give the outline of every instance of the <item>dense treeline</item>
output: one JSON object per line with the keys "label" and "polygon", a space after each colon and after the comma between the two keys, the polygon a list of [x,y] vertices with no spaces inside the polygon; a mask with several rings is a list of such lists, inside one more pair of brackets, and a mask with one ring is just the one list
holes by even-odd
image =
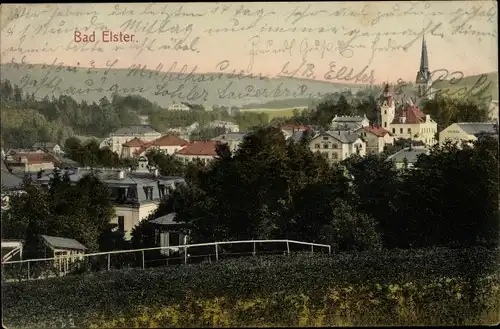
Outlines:
{"label": "dense treeline", "polygon": [[157,104],[153,103],[141,96],[135,95],[122,96],[115,94],[110,99],[103,97],[97,102],[88,103],[84,101],[78,102],[69,96],[62,96],[58,98],[46,96],[42,99],[35,99],[34,95],[25,94],[17,85],[12,86],[9,80],[0,82],[0,93],[2,140],[2,146],[14,148],[29,148],[36,142],[56,142],[62,145],[67,138],[76,135],[91,136],[99,138],[105,137],[119,127],[141,123],[140,115],[147,115],[153,128],[160,132],[164,132],[169,128],[188,126],[196,122],[203,125],[213,120],[235,121],[244,130],[269,122],[267,115],[258,113],[244,113],[240,114],[233,108],[230,116],[226,107],[217,108],[213,111],[206,111],[201,104],[185,104],[191,107],[191,111],[168,111]]}
{"label": "dense treeline", "polygon": [[44,234],[52,236],[71,237],[81,242],[91,251],[115,249],[113,244],[123,242],[123,235],[112,232],[113,228],[109,221],[114,217],[115,212],[110,200],[108,189],[95,175],[87,175],[75,184],[71,183],[67,172],[63,175],[56,169],[53,174],[48,188],[44,188],[32,183],[30,179],[25,179],[23,189],[27,193],[10,198],[9,207],[4,213],[2,209],[2,237],[10,239],[22,239],[26,246],[24,253],[35,258],[40,234]]}
{"label": "dense treeline", "polygon": [[[191,179],[186,186],[176,190],[172,199],[164,204],[151,218],[176,210],[178,221],[190,223],[192,239],[197,242],[254,239],[285,238],[328,243],[340,250],[442,246],[450,247],[479,245],[490,246],[498,244],[498,139],[490,136],[481,136],[474,146],[460,149],[451,143],[442,148],[434,147],[429,155],[420,158],[413,169],[397,171],[384,155],[350,158],[342,163],[330,166],[324,158],[311,152],[304,143],[288,143],[277,128],[262,128],[244,139],[240,149],[233,154],[222,144],[218,149],[218,157],[208,168],[197,170],[196,179]],[[147,222],[136,228],[135,236],[140,237]]]}

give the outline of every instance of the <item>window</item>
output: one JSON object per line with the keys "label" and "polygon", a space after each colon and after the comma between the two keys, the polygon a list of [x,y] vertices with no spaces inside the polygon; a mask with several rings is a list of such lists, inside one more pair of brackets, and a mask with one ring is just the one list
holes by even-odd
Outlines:
{"label": "window", "polygon": [[411,134],[411,128],[408,128],[407,130],[408,134]]}
{"label": "window", "polygon": [[403,128],[400,128],[400,132],[402,135],[403,131]]}
{"label": "window", "polygon": [[328,144],[324,143],[326,144],[323,144],[323,148],[325,149],[328,149]]}
{"label": "window", "polygon": [[336,144],[332,144],[332,148],[335,149],[339,148],[338,147],[338,145]]}
{"label": "window", "polygon": [[338,159],[338,154],[336,153],[332,153],[332,158],[334,159]]}
{"label": "window", "polygon": [[144,193],[145,191],[146,200],[153,200],[153,187],[149,186],[145,186],[144,188],[143,186]]}
{"label": "window", "polygon": [[315,147],[317,149],[321,148],[320,147],[320,144],[315,144],[314,148]]}
{"label": "window", "polygon": [[120,232],[124,232],[125,231],[124,228],[124,216],[118,216],[118,229]]}
{"label": "window", "polygon": [[387,110],[384,110],[384,114],[387,114]]}
{"label": "window", "polygon": [[392,128],[392,133],[395,133],[395,128]]}
{"label": "window", "polygon": [[328,140],[328,137],[324,136],[326,137],[323,137],[323,140]]}
{"label": "window", "polygon": [[387,125],[387,122],[384,122],[384,126],[386,129]]}

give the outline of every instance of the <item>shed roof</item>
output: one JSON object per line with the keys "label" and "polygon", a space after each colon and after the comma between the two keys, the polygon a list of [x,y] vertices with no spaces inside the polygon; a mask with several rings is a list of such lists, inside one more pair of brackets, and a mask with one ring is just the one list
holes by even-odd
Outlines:
{"label": "shed roof", "polygon": [[45,235],[41,235],[45,242],[53,249],[63,249],[82,250],[86,250],[87,248],[82,244],[76,240],[74,239],[58,237],[49,236]]}
{"label": "shed roof", "polygon": [[151,223],[161,225],[172,225],[183,224],[175,221],[174,220],[177,214],[174,212],[157,218],[150,221]]}

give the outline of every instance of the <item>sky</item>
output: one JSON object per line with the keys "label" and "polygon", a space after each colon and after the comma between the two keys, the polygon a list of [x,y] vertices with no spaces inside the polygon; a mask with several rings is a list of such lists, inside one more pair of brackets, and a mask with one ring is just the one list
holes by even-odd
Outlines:
{"label": "sky", "polygon": [[[414,81],[419,64],[423,33],[427,43],[430,70],[445,69],[449,71],[461,71],[466,75],[498,71],[497,8],[495,1],[379,2],[360,2],[227,3],[93,4],[63,4],[1,5],[1,62],[60,63],[70,66],[128,68],[132,65],[144,65],[148,68],[177,71],[185,65],[187,71],[208,72],[232,71],[266,75],[291,74],[295,76],[320,80],[340,80],[352,82],[366,82],[372,75],[376,81]],[[133,39],[114,42],[104,42],[113,34],[118,36],[120,32],[134,35]],[[95,32],[95,39],[85,43],[85,35],[90,36]],[[75,30],[79,33],[79,42],[75,42]]]}

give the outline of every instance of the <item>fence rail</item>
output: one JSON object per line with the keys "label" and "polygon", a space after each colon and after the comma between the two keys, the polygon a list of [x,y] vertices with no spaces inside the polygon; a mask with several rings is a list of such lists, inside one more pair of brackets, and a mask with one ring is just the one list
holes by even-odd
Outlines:
{"label": "fence rail", "polygon": [[[174,264],[181,264],[194,263],[202,261],[218,261],[222,258],[254,255],[261,254],[289,254],[298,251],[308,251],[312,253],[316,251],[328,250],[329,255],[331,251],[331,245],[281,239],[279,240],[252,240],[216,242],[160,247],[92,253],[80,255],[64,255],[57,257],[2,262],[2,276],[6,281],[41,279],[91,271],[109,270],[113,269],[162,266]],[[240,245],[239,250],[222,250],[232,245]],[[270,250],[266,250],[266,245],[271,245]],[[307,250],[303,247],[309,247]]]}

